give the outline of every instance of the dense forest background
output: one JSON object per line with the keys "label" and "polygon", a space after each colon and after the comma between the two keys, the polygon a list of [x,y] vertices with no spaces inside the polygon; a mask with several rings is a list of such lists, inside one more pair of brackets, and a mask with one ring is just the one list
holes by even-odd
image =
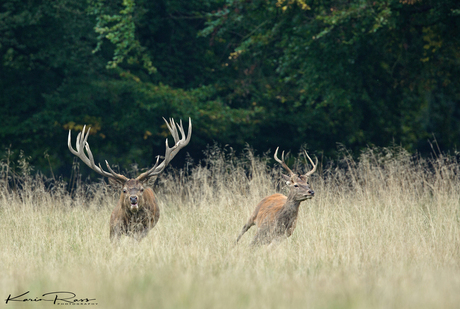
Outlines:
{"label": "dense forest background", "polygon": [[187,152],[196,160],[201,158],[206,147],[215,143],[240,151],[249,145],[260,153],[277,148],[296,151],[302,147],[319,156],[333,156],[340,144],[355,153],[368,146],[400,145],[411,152],[430,153],[430,140],[435,139],[443,151],[456,150],[460,139],[460,0],[396,0],[376,1],[354,0],[120,0],[66,0],[44,1],[3,0],[0,9],[0,144],[3,161],[17,162],[19,156],[28,157],[34,167],[46,174],[69,175],[73,158],[67,147],[68,130],[73,129],[73,139],[85,123],[93,128],[89,143],[98,162],[108,161],[126,168],[135,163],[142,167],[151,166],[156,155],[164,153],[164,141],[168,131],[161,117],[194,121],[192,140],[172,164],[180,164]]}

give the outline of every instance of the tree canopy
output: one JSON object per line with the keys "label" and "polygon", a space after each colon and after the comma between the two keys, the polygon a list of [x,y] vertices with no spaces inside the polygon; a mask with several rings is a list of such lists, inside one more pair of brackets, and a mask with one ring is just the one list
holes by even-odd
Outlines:
{"label": "tree canopy", "polygon": [[168,132],[161,118],[192,119],[194,128],[192,141],[185,150],[199,160],[206,145],[216,142],[239,150],[249,146],[261,152],[277,148],[296,151],[302,146],[314,152],[333,155],[339,143],[356,152],[369,145],[384,146],[396,143],[411,151],[429,152],[427,140],[435,137],[443,150],[456,149],[460,134],[460,83],[459,77],[460,41],[460,3],[455,0],[389,0],[385,1],[343,0],[215,0],[198,1],[160,0],[87,1],[63,0],[50,2],[6,0],[0,5],[0,113],[1,117],[0,136],[2,149],[22,150],[38,168],[46,173],[52,168],[62,174],[68,174],[72,156],[66,146],[68,130],[73,129],[74,137],[84,124],[90,125],[92,134],[89,140],[97,161],[107,160],[126,168],[134,162],[145,168],[153,162],[155,156],[164,152],[164,139]]}

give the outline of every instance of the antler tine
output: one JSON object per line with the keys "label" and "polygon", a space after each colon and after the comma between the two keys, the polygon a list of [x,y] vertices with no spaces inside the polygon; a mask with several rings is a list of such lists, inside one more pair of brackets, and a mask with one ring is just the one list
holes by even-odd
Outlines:
{"label": "antler tine", "polygon": [[[175,142],[174,146],[170,148],[168,146],[168,140],[166,140],[166,145],[165,160],[161,164],[165,163],[165,166],[170,162],[179,151],[181,149],[187,145],[191,139],[192,127],[191,119],[189,117],[189,128],[188,135],[186,135],[182,125],[182,121],[180,119],[180,124],[175,123],[171,117],[171,126],[168,126],[173,137]],[[180,139],[177,131],[177,127],[180,132],[182,137]]]}
{"label": "antler tine", "polygon": [[308,153],[304,150],[304,155],[305,153],[306,158],[308,158],[313,167],[312,170],[311,170],[304,175],[307,176],[307,177],[313,174],[316,170],[318,162],[318,158],[316,156],[316,163],[313,163],[313,160],[309,157]]}
{"label": "antler tine", "polygon": [[179,124],[175,122],[173,118],[170,118],[170,123],[164,118],[163,118],[174,140],[175,144],[173,147],[169,147],[168,139],[166,137],[165,146],[166,148],[163,162],[160,164],[158,164],[159,160],[159,156],[157,157],[157,161],[155,165],[149,170],[143,173],[136,178],[137,180],[142,181],[153,176],[160,174],[164,169],[180,150],[188,144],[191,138],[192,130],[192,125],[190,117],[189,120],[189,126],[188,135],[186,135],[183,126],[182,121],[179,122]]}
{"label": "antler tine", "polygon": [[280,160],[277,156],[277,152],[278,154],[279,147],[277,147],[277,148],[274,155],[274,159],[279,163],[289,172],[290,176],[295,176],[295,173],[285,164],[284,157],[284,150],[282,153],[282,160]]}
{"label": "antler tine", "polygon": [[[73,154],[79,157],[80,149],[81,149],[85,146],[83,146],[86,141],[85,131],[86,125],[85,125],[82,130],[82,132],[78,133],[76,140],[76,150],[74,150],[71,144],[71,130],[69,130],[68,139],[68,147],[72,154]],[[86,156],[85,158],[81,158],[85,163],[86,164],[87,164],[85,159],[87,159]],[[87,135],[89,135],[90,127],[87,132]]]}
{"label": "antler tine", "polygon": [[[102,176],[110,178],[124,182],[128,180],[125,176],[115,173],[110,167],[107,161],[106,162],[109,169],[110,173],[107,172],[102,169],[101,165],[97,166],[94,161],[94,158],[90,149],[89,143],[87,141],[91,127],[85,133],[86,125],[85,125],[82,130],[77,136],[76,143],[76,149],[75,151],[71,145],[71,130],[69,130],[68,141],[68,147],[72,154],[73,154],[79,158],[89,167],[94,171]],[[86,154],[84,153],[86,149]]]}
{"label": "antler tine", "polygon": [[178,139],[179,141],[179,136],[176,129],[176,125],[173,119],[174,118],[169,118],[170,124],[163,116],[163,119],[165,122],[168,128],[172,135],[175,142],[176,143]]}
{"label": "antler tine", "polygon": [[188,144],[191,138],[192,129],[192,125],[190,117],[189,118],[189,128],[188,135],[185,134],[185,131],[182,124],[182,120],[180,120],[180,125],[176,123],[175,125],[176,125],[180,132],[183,139],[179,139],[179,135],[176,129],[176,127],[174,127],[174,131],[176,135],[177,139],[175,139],[175,146],[171,148],[169,159],[166,164],[168,164],[180,150]]}
{"label": "antler tine", "polygon": [[[106,165],[110,173],[115,174],[116,174],[113,170],[109,164],[107,160],[105,160]],[[98,164],[100,169],[102,170],[102,167],[100,163]]]}

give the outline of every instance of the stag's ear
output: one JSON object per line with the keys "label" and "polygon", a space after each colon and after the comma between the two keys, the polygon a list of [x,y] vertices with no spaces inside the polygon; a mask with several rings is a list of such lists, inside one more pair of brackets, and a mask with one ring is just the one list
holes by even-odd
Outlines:
{"label": "stag's ear", "polygon": [[304,182],[308,182],[308,177],[304,175],[300,175],[299,178],[300,180]]}
{"label": "stag's ear", "polygon": [[154,175],[156,176],[153,176],[149,178],[147,178],[139,182],[144,186],[148,186],[153,187],[158,177],[158,175]]}
{"label": "stag's ear", "polygon": [[109,182],[110,185],[116,188],[120,188],[124,186],[125,182],[126,181],[120,181],[122,180],[112,178],[108,178]]}
{"label": "stag's ear", "polygon": [[282,174],[282,176],[286,182],[287,185],[291,185],[291,177],[290,177],[286,175]]}

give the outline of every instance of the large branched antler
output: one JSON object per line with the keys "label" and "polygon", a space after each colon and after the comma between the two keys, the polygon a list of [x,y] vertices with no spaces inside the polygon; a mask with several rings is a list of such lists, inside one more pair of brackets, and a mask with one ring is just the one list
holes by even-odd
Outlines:
{"label": "large branched antler", "polygon": [[[94,159],[87,140],[90,132],[90,127],[85,133],[86,126],[85,124],[82,131],[77,136],[76,145],[76,149],[75,151],[71,145],[71,130],[69,130],[68,141],[68,147],[72,154],[73,154],[82,160],[86,165],[99,174],[105,177],[111,178],[119,182],[124,182],[128,180],[128,178],[120,174],[115,173],[112,169],[107,161],[105,161],[110,173],[103,170],[100,164],[96,166]],[[86,154],[84,153],[86,149]]]}
{"label": "large branched antler", "polygon": [[136,178],[137,180],[142,181],[146,180],[151,177],[155,176],[161,173],[164,169],[180,150],[188,144],[191,138],[192,126],[191,120],[189,117],[189,126],[188,133],[187,137],[183,128],[182,121],[181,119],[180,124],[175,123],[174,119],[170,118],[169,122],[164,118],[163,118],[170,132],[173,137],[175,144],[171,149],[168,144],[168,139],[165,140],[166,147],[165,154],[163,162],[159,163],[159,155],[157,158],[155,165],[149,170],[143,173]]}
{"label": "large branched antler", "polygon": [[[191,120],[189,117],[189,128],[187,137],[183,128],[182,121],[178,125],[172,118],[168,121],[163,118],[174,140],[175,144],[173,147],[169,147],[168,143],[168,139],[166,139],[166,149],[164,159],[160,165],[160,158],[158,155],[155,165],[149,170],[139,175],[136,179],[140,181],[146,180],[161,173],[164,169],[180,150],[188,144],[191,138],[192,128]],[[71,132],[69,129],[68,142],[68,147],[72,154],[73,154],[79,158],[89,167],[96,172],[101,175],[122,183],[126,182],[128,178],[120,174],[115,173],[107,161],[105,161],[109,173],[103,170],[100,164],[96,165],[87,140],[90,132],[90,127],[86,132],[86,126],[84,126],[82,132],[78,134],[76,142],[76,149],[75,151],[71,145]]]}

